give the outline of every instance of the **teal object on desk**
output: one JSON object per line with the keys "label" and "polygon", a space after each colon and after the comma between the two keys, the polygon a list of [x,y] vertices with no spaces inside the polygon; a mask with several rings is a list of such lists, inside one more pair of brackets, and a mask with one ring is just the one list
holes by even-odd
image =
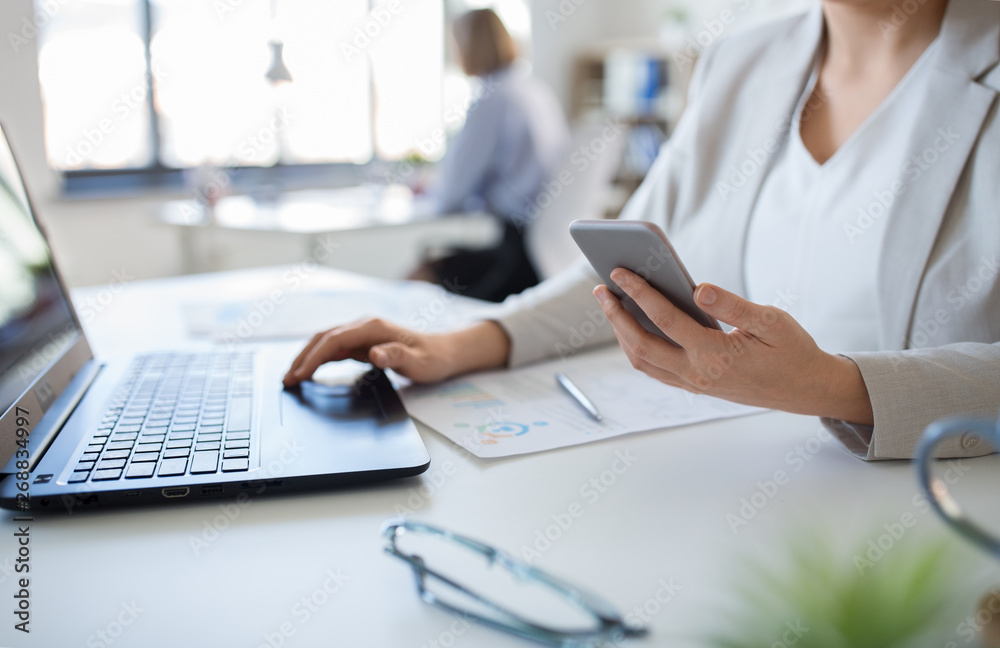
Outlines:
{"label": "teal object on desk", "polygon": [[986,442],[991,443],[994,449],[1000,450],[1000,421],[970,418],[947,418],[935,422],[926,429],[917,450],[917,467],[919,483],[934,510],[955,530],[965,538],[1000,559],[1000,540],[970,519],[956,500],[952,496],[944,480],[931,477],[931,466],[935,448],[946,439],[960,438],[963,447],[969,447],[973,444]]}

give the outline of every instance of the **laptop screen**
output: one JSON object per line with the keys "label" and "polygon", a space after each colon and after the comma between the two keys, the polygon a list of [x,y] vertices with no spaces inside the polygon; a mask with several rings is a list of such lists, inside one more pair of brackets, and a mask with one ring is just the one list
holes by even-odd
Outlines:
{"label": "laptop screen", "polygon": [[54,271],[50,249],[33,216],[21,178],[4,133],[0,129],[0,414],[6,413],[22,394],[79,337],[79,330],[62,287]]}

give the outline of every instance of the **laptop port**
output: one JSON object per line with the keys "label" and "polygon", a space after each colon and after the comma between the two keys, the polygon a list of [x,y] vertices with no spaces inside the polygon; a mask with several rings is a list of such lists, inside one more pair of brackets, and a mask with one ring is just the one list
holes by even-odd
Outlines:
{"label": "laptop port", "polygon": [[136,497],[140,495],[140,491],[136,490],[131,490],[127,491],[124,491],[124,496],[129,497]]}
{"label": "laptop port", "polygon": [[175,487],[173,488],[163,488],[161,492],[164,498],[179,498],[186,497],[190,491],[190,487]]}
{"label": "laptop port", "polygon": [[224,486],[206,486],[202,488],[202,495],[218,495],[224,493]]}

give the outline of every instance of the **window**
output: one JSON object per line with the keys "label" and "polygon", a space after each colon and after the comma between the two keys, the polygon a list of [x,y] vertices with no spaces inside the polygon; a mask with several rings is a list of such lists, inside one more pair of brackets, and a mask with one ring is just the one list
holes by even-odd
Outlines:
{"label": "window", "polygon": [[[221,166],[261,166],[368,162],[374,158],[398,160],[416,151],[432,159],[443,154],[444,141],[428,142],[428,135],[442,127],[447,91],[446,74],[444,0],[78,0],[64,4],[46,25],[39,41],[39,73],[45,111],[46,150],[51,167],[67,172],[181,169],[206,164]],[[293,81],[275,84],[265,78],[278,48]]]}

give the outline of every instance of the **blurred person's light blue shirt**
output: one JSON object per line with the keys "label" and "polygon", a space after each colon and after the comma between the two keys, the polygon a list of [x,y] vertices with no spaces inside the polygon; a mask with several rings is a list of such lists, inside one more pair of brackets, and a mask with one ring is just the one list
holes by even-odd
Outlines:
{"label": "blurred person's light blue shirt", "polygon": [[429,192],[437,211],[444,213],[485,210],[512,224],[523,225],[538,208],[533,204],[546,183],[556,175],[568,152],[570,137],[563,111],[551,90],[515,64],[482,78],[481,96],[469,109],[464,126],[451,143],[442,163],[439,177]]}

